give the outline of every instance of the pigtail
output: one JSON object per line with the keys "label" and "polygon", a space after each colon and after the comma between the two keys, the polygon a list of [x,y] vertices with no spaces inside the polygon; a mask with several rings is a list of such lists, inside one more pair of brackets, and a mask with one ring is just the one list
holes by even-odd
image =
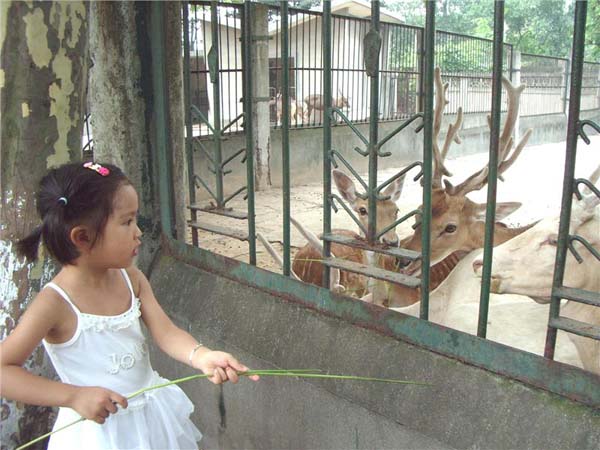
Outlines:
{"label": "pigtail", "polygon": [[17,254],[22,257],[24,256],[28,262],[32,262],[37,260],[38,254],[38,250],[41,238],[42,232],[42,226],[38,226],[27,236],[16,243],[17,250]]}

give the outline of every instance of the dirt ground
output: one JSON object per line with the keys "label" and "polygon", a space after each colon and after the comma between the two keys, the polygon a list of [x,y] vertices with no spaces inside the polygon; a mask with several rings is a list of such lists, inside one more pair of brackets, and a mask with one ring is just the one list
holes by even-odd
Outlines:
{"label": "dirt ground", "polygon": [[[510,225],[525,224],[559,211],[562,189],[566,142],[526,147],[515,164],[505,172],[505,182],[498,181],[497,201],[521,201],[524,205],[504,222]],[[283,219],[282,189],[275,187],[255,193],[256,215],[256,230],[266,236],[283,255],[282,239]],[[322,232],[322,183],[313,183],[291,187],[291,215],[316,234]],[[248,243],[225,236],[199,231],[200,247],[245,262],[249,261]],[[576,170],[576,176],[588,177],[600,163],[600,136],[591,136],[590,146],[579,140]],[[447,165],[453,176],[451,180],[455,185],[486,164],[488,157],[486,153],[448,160]],[[421,188],[418,182],[407,179],[401,198],[397,203],[402,215],[416,208],[421,202]],[[202,212],[199,216],[202,221],[247,232],[247,222]],[[280,269],[261,245],[257,240],[257,266],[280,273]],[[332,227],[337,228],[346,228],[357,231],[357,227],[342,208],[332,215]],[[297,249],[305,244],[304,238],[292,226],[291,233],[292,258]],[[397,173],[401,168],[381,170],[378,175],[380,183]],[[229,205],[236,210],[246,211],[246,202],[241,195]],[[486,202],[487,188],[468,196],[475,201]],[[398,227],[397,232],[400,237],[410,234],[412,222]],[[367,174],[360,174],[366,179]]]}

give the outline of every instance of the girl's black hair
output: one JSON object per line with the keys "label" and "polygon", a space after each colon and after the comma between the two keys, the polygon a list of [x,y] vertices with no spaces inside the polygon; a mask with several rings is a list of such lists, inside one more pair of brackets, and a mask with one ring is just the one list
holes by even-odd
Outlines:
{"label": "girl's black hair", "polygon": [[63,265],[72,263],[80,254],[70,238],[70,233],[73,227],[84,223],[95,232],[93,244],[100,236],[113,209],[113,199],[120,186],[131,184],[120,168],[110,164],[102,164],[110,173],[103,177],[98,171],[84,167],[83,163],[70,163],[50,170],[41,180],[36,197],[37,208],[42,224],[34,229],[29,235],[17,242],[17,253],[26,257],[28,261],[36,260],[40,241],[41,239],[50,255]]}

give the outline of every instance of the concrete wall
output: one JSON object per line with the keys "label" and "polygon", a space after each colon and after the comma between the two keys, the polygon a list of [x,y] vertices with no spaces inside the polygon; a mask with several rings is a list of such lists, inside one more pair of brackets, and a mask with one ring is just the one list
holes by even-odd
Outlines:
{"label": "concrete wall", "polygon": [[[600,447],[600,416],[596,409],[410,344],[409,339],[380,332],[376,323],[416,325],[417,320],[394,312],[385,312],[353,299],[333,296],[318,288],[301,284],[272,273],[196,249],[187,249],[188,255],[199,254],[204,257],[186,260],[163,253],[151,273],[151,284],[170,317],[208,346],[232,352],[252,368],[318,368],[332,374],[350,374],[424,381],[433,385],[425,387],[342,381],[314,381],[266,378],[256,384],[244,379],[237,385],[215,386],[206,381],[194,381],[182,386],[197,407],[193,419],[206,436],[200,448],[258,448],[267,449],[482,448],[588,449]],[[473,353],[482,340],[424,322],[423,334],[445,336],[457,346],[467,342]],[[154,351],[152,357],[155,368],[165,376],[173,378],[192,373],[187,366],[173,364],[171,360]],[[490,343],[512,360],[541,358]],[[370,310],[374,320],[367,326],[352,318],[361,310]],[[327,302],[335,304],[341,314],[324,314],[320,309]],[[310,290],[312,300],[303,300],[289,293],[294,291]],[[239,275],[245,272],[248,282],[241,282]],[[547,369],[548,363],[540,362],[540,367]],[[569,373],[563,372],[563,380],[569,379]]]}
{"label": "concrete wall", "polygon": [[[291,184],[295,185],[321,181],[322,177],[322,128],[290,129],[290,166],[292,170]],[[411,124],[408,128],[399,133],[384,146],[382,150],[392,152],[391,156],[379,160],[379,168],[399,167],[413,161],[422,159],[422,145],[423,135],[414,133],[415,126]],[[463,140],[461,145],[453,144],[448,155],[451,158],[489,151],[489,131],[485,114],[467,114],[464,118],[463,128],[460,134]],[[566,116],[562,114],[525,117],[520,119],[520,128],[521,134],[528,128],[533,128],[533,133],[527,145],[537,145],[547,143],[564,141],[566,137]],[[353,150],[357,146],[364,150],[364,145],[347,125],[337,125],[332,130],[332,148],[338,150],[360,172],[366,172],[368,161]],[[281,129],[271,129],[270,150],[271,178],[275,186],[281,186]],[[245,167],[241,163],[241,155],[227,167],[234,171],[226,177],[226,192],[232,192],[245,183]],[[226,137],[223,146],[224,159],[238,150],[245,147],[245,135],[231,135]],[[206,180],[213,180],[213,176],[208,170],[206,161],[201,153],[197,152],[194,161],[194,171]],[[400,122],[382,122],[380,126],[380,138],[383,138],[399,126]],[[581,112],[581,119],[590,118],[598,122],[600,118],[600,111]],[[360,124],[356,126],[364,136],[368,136],[368,124]],[[206,192],[202,188],[198,192],[199,198],[206,198]],[[455,118],[446,116],[444,123]],[[586,132],[592,132],[591,128],[587,128]]]}

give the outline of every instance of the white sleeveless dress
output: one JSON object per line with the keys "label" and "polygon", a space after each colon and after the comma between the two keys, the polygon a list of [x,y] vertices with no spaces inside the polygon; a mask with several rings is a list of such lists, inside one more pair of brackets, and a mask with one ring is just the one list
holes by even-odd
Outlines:
{"label": "white sleeveless dress", "polygon": [[[121,271],[131,293],[131,306],[128,311],[116,316],[104,316],[82,313],[59,286],[53,283],[45,285],[57,291],[71,307],[77,316],[77,328],[72,338],[65,343],[55,344],[42,342],[62,382],[80,386],[101,386],[127,396],[141,389],[169,381],[157,374],[151,367],[147,348],[139,319],[141,315],[139,299],[135,297],[127,272]],[[179,386],[173,385],[149,391],[130,400],[127,408],[110,415],[102,425],[87,420],[67,428],[51,436],[48,446],[48,450],[153,449],[162,450],[195,449],[202,435],[189,418],[195,407]],[[81,417],[74,409],[61,407],[53,430],[65,426]]]}

